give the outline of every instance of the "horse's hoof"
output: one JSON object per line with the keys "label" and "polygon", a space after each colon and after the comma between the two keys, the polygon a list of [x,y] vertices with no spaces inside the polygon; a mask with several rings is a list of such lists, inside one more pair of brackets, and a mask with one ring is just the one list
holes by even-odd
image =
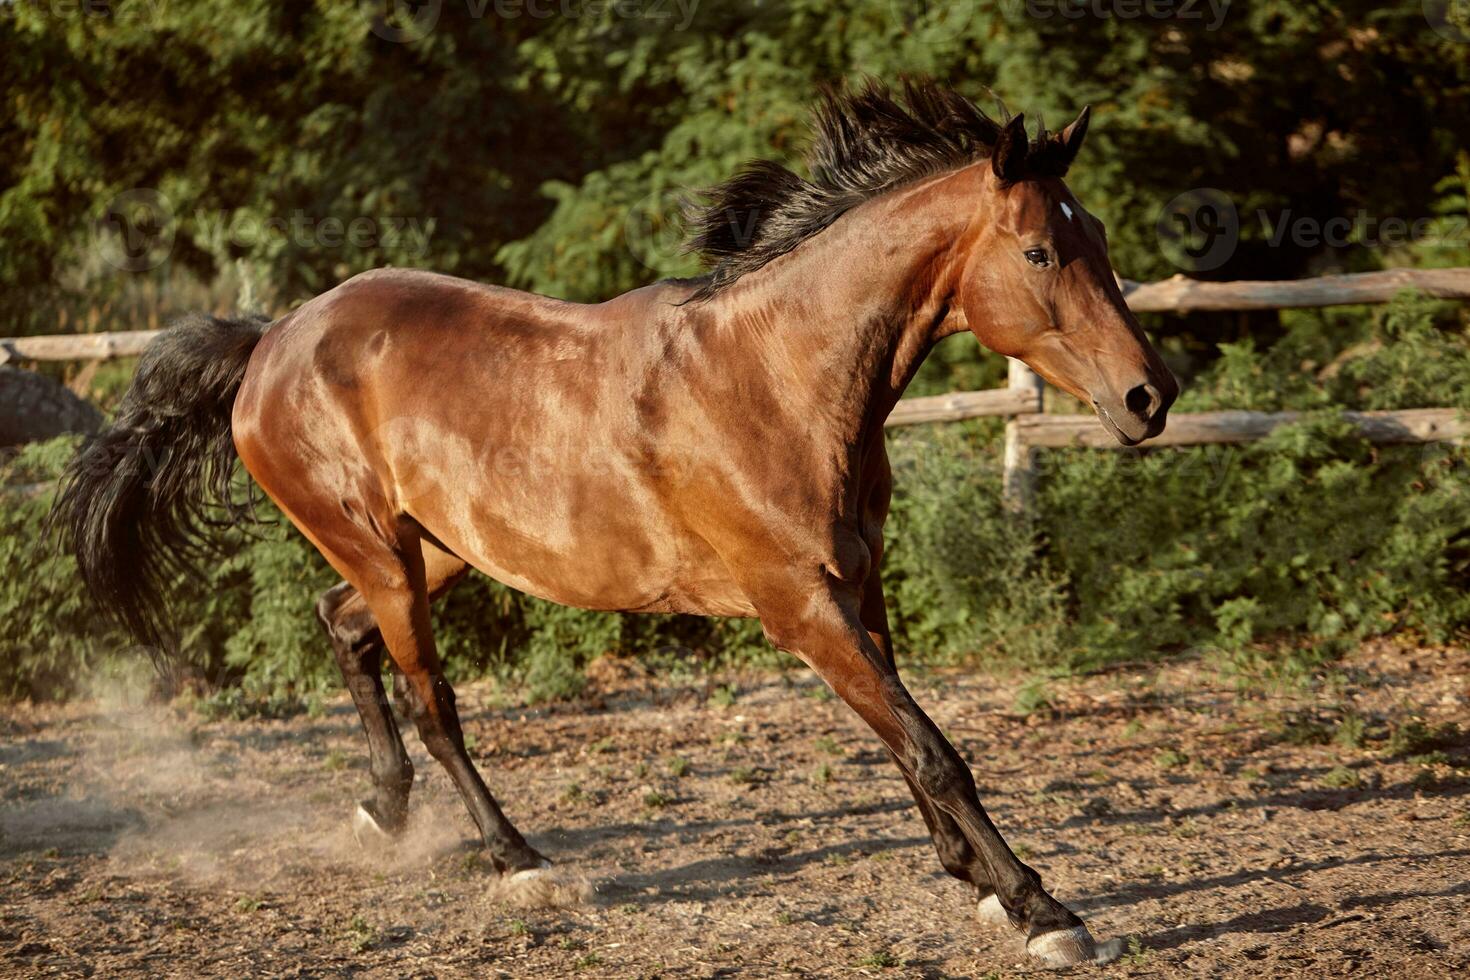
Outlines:
{"label": "horse's hoof", "polygon": [[997,895],[993,893],[979,901],[976,912],[977,919],[982,925],[999,929],[1013,929],[1009,916],[1000,902]]}
{"label": "horse's hoof", "polygon": [[1072,928],[1055,930],[1037,935],[1027,941],[1026,950],[1029,956],[1040,964],[1049,967],[1064,967],[1099,961],[1099,949],[1085,926],[1080,925]]}
{"label": "horse's hoof", "polygon": [[494,899],[519,908],[562,907],[584,904],[590,900],[594,890],[592,882],[585,876],[567,869],[551,867],[549,862],[541,867],[520,870],[503,874],[492,893]]}
{"label": "horse's hoof", "polygon": [[385,829],[366,803],[360,803],[353,814],[352,823],[352,830],[359,846],[365,849],[370,849],[393,843],[394,835]]}

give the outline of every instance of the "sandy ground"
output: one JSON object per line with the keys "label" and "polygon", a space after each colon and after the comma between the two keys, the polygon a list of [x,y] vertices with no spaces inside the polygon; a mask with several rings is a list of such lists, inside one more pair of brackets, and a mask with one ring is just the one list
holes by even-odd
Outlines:
{"label": "sandy ground", "polygon": [[[603,976],[1010,976],[1028,972],[1019,937],[978,926],[966,888],[942,874],[903,783],[871,735],[804,672],[732,678],[734,700],[706,688],[665,686],[627,663],[603,661],[592,697],[547,709],[503,708],[490,687],[460,693],[473,753],[508,812],[539,849],[597,882],[592,901],[567,909],[517,909],[496,900],[496,877],[473,845],[469,820],[447,779],[410,738],[418,774],[411,830],[397,846],[363,851],[352,838],[347,817],[366,786],[365,749],[350,702],[337,698],[318,717],[210,723],[183,706],[134,708],[108,703],[6,708],[0,718],[0,975]],[[1101,938],[1128,936],[1129,953],[1116,964],[1071,971],[1116,976],[1470,976],[1470,745],[1441,725],[1470,722],[1470,656],[1459,650],[1361,650],[1309,692],[1241,694],[1214,672],[1189,665],[1052,683],[1049,710],[1017,711],[1018,683],[955,672],[910,675],[910,687],[973,765],[984,802],[1018,851]]]}

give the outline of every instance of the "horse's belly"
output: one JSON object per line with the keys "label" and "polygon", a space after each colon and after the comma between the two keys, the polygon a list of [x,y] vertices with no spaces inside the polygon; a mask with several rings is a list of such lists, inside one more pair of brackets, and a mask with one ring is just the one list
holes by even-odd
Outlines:
{"label": "horse's belly", "polygon": [[519,591],[566,605],[599,610],[684,613],[723,616],[750,616],[754,611],[724,565],[704,541],[685,529],[654,500],[636,487],[617,483],[583,491],[569,491],[565,484],[555,482],[521,484],[512,491],[502,484],[497,494],[434,494],[409,511],[426,529],[471,566]]}
{"label": "horse's belly", "polygon": [[592,549],[581,555],[550,557],[546,553],[530,554],[495,549],[495,553],[460,553],[472,566],[506,585],[536,597],[566,605],[595,610],[728,616],[752,616],[756,613],[747,598],[723,568],[696,568],[641,563],[628,549],[606,552]]}

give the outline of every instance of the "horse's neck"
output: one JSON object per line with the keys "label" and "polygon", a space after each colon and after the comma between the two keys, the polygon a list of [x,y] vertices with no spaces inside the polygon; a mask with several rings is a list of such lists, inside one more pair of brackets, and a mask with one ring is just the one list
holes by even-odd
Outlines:
{"label": "horse's neck", "polygon": [[830,437],[852,444],[862,443],[882,423],[922,362],[947,311],[948,268],[953,237],[953,217],[940,207],[938,195],[928,194],[925,209],[932,214],[917,213],[904,199],[872,201],[732,288],[725,320],[744,346],[782,385],[782,398],[809,427],[821,427]]}

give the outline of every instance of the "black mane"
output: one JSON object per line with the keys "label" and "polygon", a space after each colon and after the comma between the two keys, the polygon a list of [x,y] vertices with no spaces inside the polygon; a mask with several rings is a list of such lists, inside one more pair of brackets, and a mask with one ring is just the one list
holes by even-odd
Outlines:
{"label": "black mane", "polygon": [[[905,79],[900,100],[882,83],[871,79],[855,92],[842,88],[826,89],[813,115],[813,144],[807,156],[809,181],[772,161],[754,161],[728,180],[705,193],[703,203],[687,215],[693,231],[688,250],[703,255],[711,267],[691,299],[705,299],[821,231],[854,206],[905,183],[990,158],[1005,127],[960,94],[929,79]],[[1025,177],[1063,176],[1072,159],[1063,140],[1042,130],[1025,155]]]}

